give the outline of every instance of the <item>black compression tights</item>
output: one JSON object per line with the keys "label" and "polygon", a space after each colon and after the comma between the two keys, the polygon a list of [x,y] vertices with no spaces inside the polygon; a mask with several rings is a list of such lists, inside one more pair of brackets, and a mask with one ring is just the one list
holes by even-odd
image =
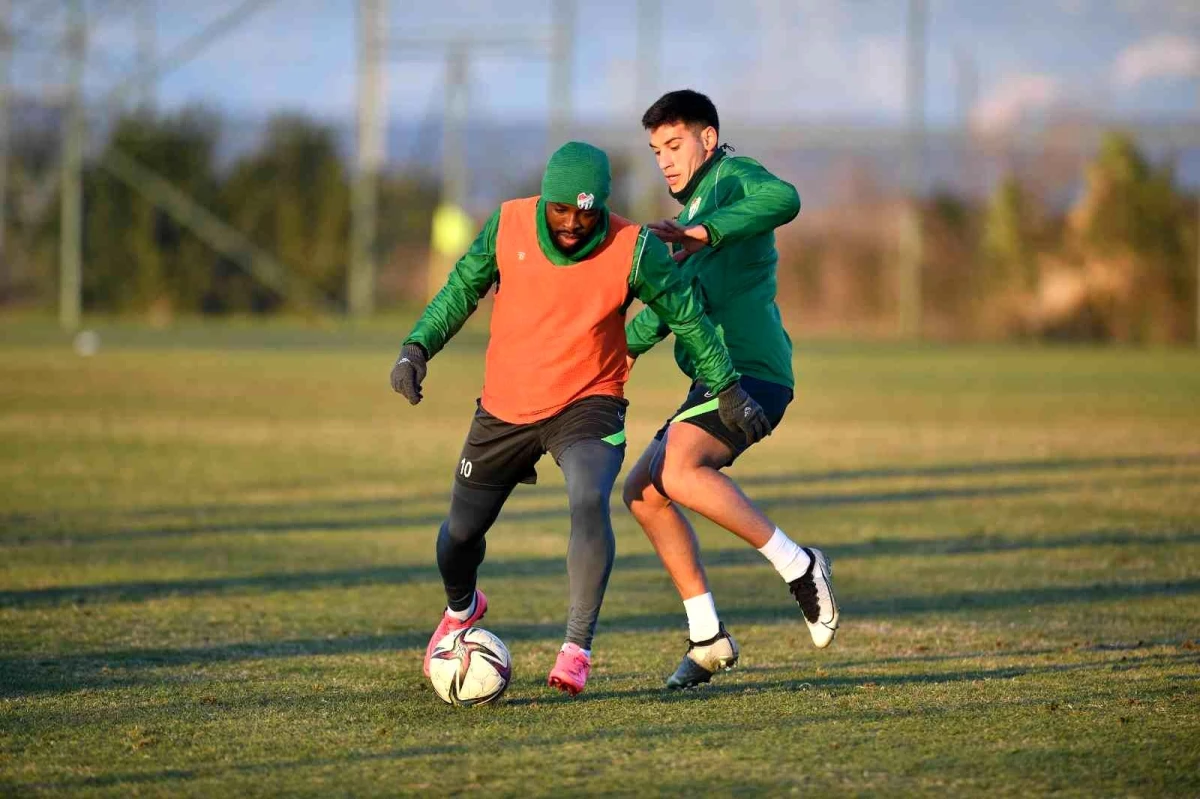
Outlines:
{"label": "black compression tights", "polygon": [[[571,521],[567,561],[570,596],[566,640],[585,649],[590,648],[616,550],[609,508],[609,498],[623,459],[624,449],[596,440],[584,440],[571,445],[561,454],[559,463],[566,479]],[[484,488],[464,486],[456,481],[453,488],[449,516],[442,526],[437,541],[437,558],[450,609],[466,610],[474,595],[478,569],[485,555],[485,536],[513,488]]]}

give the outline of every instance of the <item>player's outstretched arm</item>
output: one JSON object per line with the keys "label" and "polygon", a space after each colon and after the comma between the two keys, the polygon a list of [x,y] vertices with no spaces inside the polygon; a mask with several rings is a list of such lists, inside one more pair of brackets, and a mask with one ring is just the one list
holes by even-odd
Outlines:
{"label": "player's outstretched arm", "polygon": [[688,351],[699,377],[716,393],[736,382],[739,374],[734,370],[727,350],[704,311],[703,305],[683,271],[677,268],[665,245],[644,229],[631,274],[631,282],[635,295],[644,302],[666,330],[673,333]]}
{"label": "player's outstretched arm", "polygon": [[391,374],[392,388],[415,405],[422,400],[421,385],[427,370],[426,362],[439,352],[461,328],[498,277],[495,248],[500,213],[498,209],[488,220],[468,250],[451,270],[446,283],[425,309],[420,319],[404,342]]}
{"label": "player's outstretched arm", "polygon": [[625,328],[628,348],[630,357],[635,359],[652,348],[670,334],[670,329],[659,317],[653,309],[645,307],[635,317],[628,322]]}
{"label": "player's outstretched arm", "polygon": [[728,351],[703,309],[703,305],[695,289],[681,270],[677,269],[665,245],[655,237],[643,231],[644,240],[631,275],[635,294],[665,323],[687,350],[699,378],[718,399],[718,408],[722,421],[731,428],[740,429],[751,444],[770,434],[770,423],[761,407],[740,385]]}
{"label": "player's outstretched arm", "polygon": [[722,202],[720,207],[704,220],[703,226],[708,232],[707,245],[718,249],[723,243],[731,243],[769,232],[789,222],[799,214],[800,198],[794,186],[772,174],[756,161],[742,157],[727,157],[717,166],[721,171],[716,191],[722,196],[732,196],[737,198],[727,204]]}

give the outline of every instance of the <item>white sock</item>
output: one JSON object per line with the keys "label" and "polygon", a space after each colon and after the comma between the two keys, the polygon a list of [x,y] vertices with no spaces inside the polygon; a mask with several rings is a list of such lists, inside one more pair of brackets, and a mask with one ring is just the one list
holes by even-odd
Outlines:
{"label": "white sock", "polygon": [[719,632],[719,622],[712,594],[710,592],[682,601],[688,618],[690,640],[694,642],[705,641],[715,637]]}
{"label": "white sock", "polygon": [[[584,649],[580,648],[580,652],[589,658],[590,658],[591,654],[591,649]],[[566,652],[570,642],[564,642],[563,646],[560,648],[560,652]]]}
{"label": "white sock", "polygon": [[757,551],[766,557],[786,582],[790,582],[802,576],[808,569],[811,559],[807,554],[778,527],[769,541]]}
{"label": "white sock", "polygon": [[446,614],[452,618],[460,622],[465,621],[475,612],[476,608],[478,594],[473,594],[471,603],[466,610],[459,611],[453,610],[447,606]]}

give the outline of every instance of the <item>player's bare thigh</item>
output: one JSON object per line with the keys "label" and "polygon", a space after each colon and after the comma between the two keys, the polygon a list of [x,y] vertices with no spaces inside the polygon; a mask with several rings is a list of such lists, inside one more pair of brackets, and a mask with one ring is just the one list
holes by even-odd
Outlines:
{"label": "player's bare thigh", "polygon": [[701,428],[686,422],[677,422],[669,427],[666,434],[660,476],[661,483],[669,496],[673,486],[687,480],[690,473],[699,468],[722,469],[731,462],[735,452],[727,444]]}
{"label": "player's bare thigh", "polygon": [[660,440],[652,440],[627,475],[623,488],[623,503],[633,511],[636,502],[657,509],[670,503],[654,486],[652,476],[654,465],[661,459],[663,444]]}
{"label": "player's bare thigh", "polygon": [[662,486],[664,472],[670,470],[670,482],[686,481],[688,472],[700,467],[723,468],[734,454],[728,445],[698,427],[681,422],[671,425],[662,441],[652,440],[628,474],[623,489],[623,503],[632,510],[637,502],[655,508],[669,504],[670,500],[655,486],[656,482]]}

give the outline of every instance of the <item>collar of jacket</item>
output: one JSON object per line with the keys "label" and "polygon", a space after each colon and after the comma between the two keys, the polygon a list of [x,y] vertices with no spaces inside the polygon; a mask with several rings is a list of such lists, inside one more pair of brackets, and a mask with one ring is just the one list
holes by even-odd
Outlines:
{"label": "collar of jacket", "polygon": [[715,165],[726,156],[728,150],[732,149],[728,144],[721,144],[709,158],[692,176],[683,189],[677,192],[670,192],[672,198],[682,205],[686,205],[691,199],[699,185]]}

